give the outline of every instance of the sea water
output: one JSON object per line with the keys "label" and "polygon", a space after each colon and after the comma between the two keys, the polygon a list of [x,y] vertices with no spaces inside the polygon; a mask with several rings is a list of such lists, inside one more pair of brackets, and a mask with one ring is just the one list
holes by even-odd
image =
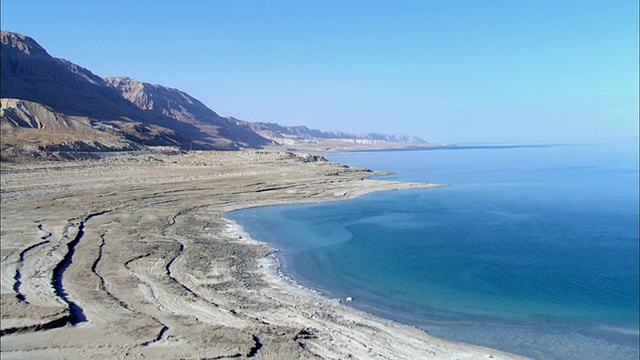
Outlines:
{"label": "sea water", "polygon": [[638,143],[632,141],[616,143],[526,146],[461,146],[449,149],[360,152],[329,156],[331,160],[354,166],[394,171],[398,174],[383,179],[449,184],[443,188],[382,192],[347,201],[248,209],[231,213],[228,217],[238,222],[254,237],[277,246],[285,273],[301,283],[334,298],[354,298],[350,305],[377,315],[422,328],[432,334],[449,339],[496,348],[540,359],[638,359]]}

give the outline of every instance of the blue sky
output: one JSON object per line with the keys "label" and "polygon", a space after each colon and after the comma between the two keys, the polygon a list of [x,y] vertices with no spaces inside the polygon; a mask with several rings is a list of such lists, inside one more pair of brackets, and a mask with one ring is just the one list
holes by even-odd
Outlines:
{"label": "blue sky", "polygon": [[539,142],[586,141],[603,138],[638,137],[638,2],[625,0],[598,1],[542,0],[306,1],[230,1],[51,1],[1,0],[1,28],[31,36],[56,57],[62,57],[87,68],[102,77],[124,75],[140,80],[178,88],[196,97],[221,115],[230,115],[247,120],[276,122],[287,125],[301,124],[326,130],[409,133],[433,142]]}

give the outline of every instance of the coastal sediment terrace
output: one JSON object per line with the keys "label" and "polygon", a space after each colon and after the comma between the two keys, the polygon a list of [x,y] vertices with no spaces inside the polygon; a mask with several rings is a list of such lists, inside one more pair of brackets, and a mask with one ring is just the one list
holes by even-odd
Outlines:
{"label": "coastal sediment terrace", "polygon": [[377,191],[439,186],[366,179],[376,173],[363,169],[345,167],[317,156],[285,152],[244,151],[240,152],[192,152],[175,155],[152,154],[115,156],[98,160],[64,162],[2,163],[1,176],[2,345],[2,359],[37,358],[202,358],[215,359],[252,357],[270,359],[307,358],[341,359],[350,358],[414,359],[423,358],[465,359],[510,359],[519,357],[485,348],[450,342],[433,337],[420,330],[365,314],[304,288],[282,275],[272,254],[275,249],[246,237],[238,226],[221,216],[226,212],[242,208],[287,203],[346,199]]}

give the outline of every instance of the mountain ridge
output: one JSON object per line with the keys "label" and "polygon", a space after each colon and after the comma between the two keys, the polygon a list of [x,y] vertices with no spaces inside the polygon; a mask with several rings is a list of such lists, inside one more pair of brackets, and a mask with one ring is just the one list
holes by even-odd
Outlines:
{"label": "mountain ridge", "polygon": [[[184,149],[217,150],[235,150],[243,148],[260,148],[272,142],[221,117],[200,102],[183,92],[158,85],[141,83],[129,78],[101,78],[90,71],[67,60],[53,57],[31,37],[2,30],[1,38],[2,73],[1,84],[1,97],[7,99],[19,99],[41,104],[55,112],[72,117],[78,117],[98,131],[106,128],[126,139],[144,146],[172,146]],[[144,98],[154,98],[166,108],[145,106]],[[17,127],[11,134],[21,130],[17,122],[3,120],[3,127]],[[130,88],[137,87],[137,93],[122,85],[127,83]],[[52,150],[56,146],[48,146],[41,150]],[[109,148],[100,145],[95,150]],[[15,103],[5,103],[6,107]],[[69,127],[67,132],[74,132]]]}
{"label": "mountain ridge", "polygon": [[269,139],[290,139],[299,141],[303,141],[313,139],[360,140],[382,141],[403,143],[420,144],[427,144],[429,143],[420,137],[404,134],[391,134],[383,133],[361,132],[327,131],[318,129],[310,128],[304,125],[296,125],[288,126],[275,123],[265,122],[251,122],[238,119],[234,117],[226,117],[229,119],[235,121],[242,126],[247,127]]}
{"label": "mountain ridge", "polygon": [[358,134],[336,131],[323,131],[302,126],[283,126],[273,123],[255,123],[219,115],[197,99],[178,89],[143,82],[124,76],[102,78],[89,70],[68,60],[51,56],[41,45],[28,36],[1,30],[1,59],[0,96],[3,100],[0,121],[3,130],[2,150],[57,151],[61,149],[91,151],[120,151],[124,149],[140,149],[150,146],[159,146],[198,150],[233,150],[328,140],[347,141],[363,144],[391,142],[400,143],[427,144],[424,140],[413,136],[369,133]]}
{"label": "mountain ridge", "polygon": [[121,76],[105,78],[105,80],[110,86],[119,91],[122,97],[129,101],[141,110],[159,117],[165,117],[186,124],[181,130],[182,134],[191,139],[192,144],[214,143],[217,147],[228,149],[260,147],[271,144],[271,142],[252,131],[246,129],[227,119],[220,116],[201,102],[188,94],[180,90],[159,85],[141,82],[128,77]]}

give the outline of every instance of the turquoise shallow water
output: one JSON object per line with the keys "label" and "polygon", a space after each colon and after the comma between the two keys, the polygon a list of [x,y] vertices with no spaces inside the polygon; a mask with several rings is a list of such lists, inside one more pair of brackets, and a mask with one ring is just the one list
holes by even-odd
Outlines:
{"label": "turquoise shallow water", "polygon": [[349,201],[250,209],[230,213],[228,217],[239,222],[255,238],[272,243],[281,250],[279,255],[286,273],[302,283],[337,298],[354,297],[352,305],[375,314],[420,327],[431,333],[448,338],[497,348],[543,359],[638,359],[638,162],[637,143],[519,147],[470,147],[451,150],[429,150],[369,152],[334,155],[331,159],[347,164],[397,172],[391,179],[451,184],[445,188],[377,193]]}

